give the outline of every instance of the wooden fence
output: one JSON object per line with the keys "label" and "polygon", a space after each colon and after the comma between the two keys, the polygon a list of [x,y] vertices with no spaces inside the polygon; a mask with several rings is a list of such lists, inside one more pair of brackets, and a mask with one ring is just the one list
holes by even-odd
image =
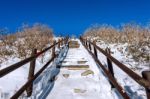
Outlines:
{"label": "wooden fence", "polygon": [[[134,72],[126,66],[120,62],[115,58],[111,56],[110,51],[108,48],[105,50],[101,49],[100,47],[96,45],[96,42],[92,42],[87,40],[88,39],[83,39],[81,36],[80,39],[82,43],[88,51],[92,56],[98,65],[103,70],[105,74],[108,78],[111,84],[112,89],[113,88],[116,88],[120,94],[121,94],[123,98],[128,99],[130,98],[127,93],[117,81],[114,76],[114,74],[112,62],[127,74],[135,81],[140,85],[144,87],[147,95],[147,99],[150,99],[150,71],[143,71],[142,74],[143,77],[140,76]],[[98,58],[97,51],[98,51],[104,55],[106,56],[107,60],[108,68],[107,68],[102,64]],[[93,52],[92,50],[93,47]]]}
{"label": "wooden fence", "polygon": [[[40,52],[38,52],[38,54],[36,49],[33,49],[32,52],[31,57],[25,59],[19,62],[5,68],[1,70],[0,71],[0,78],[4,77],[5,76],[15,70],[30,62],[29,72],[28,76],[28,80],[14,95],[10,98],[12,99],[16,99],[25,91],[27,92],[27,96],[30,97],[32,95],[33,81],[46,69],[49,65],[49,64],[59,55],[55,53],[55,48],[57,45],[59,49],[60,47],[61,46],[66,45],[68,42],[68,37],[65,38],[60,40],[60,38],[56,44],[56,41],[55,41],[52,43],[54,44],[49,47]],[[39,71],[35,74],[34,74],[36,59],[41,55],[51,49],[52,49],[52,57]]]}

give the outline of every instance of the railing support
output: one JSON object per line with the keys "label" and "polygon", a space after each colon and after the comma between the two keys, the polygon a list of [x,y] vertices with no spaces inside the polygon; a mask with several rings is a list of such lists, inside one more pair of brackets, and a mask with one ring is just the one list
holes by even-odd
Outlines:
{"label": "railing support", "polygon": [[87,40],[86,38],[85,42],[86,48],[87,46]]}
{"label": "railing support", "polygon": [[91,50],[91,44],[89,42],[89,50]]}
{"label": "railing support", "polygon": [[[55,55],[55,46],[53,46],[52,51],[52,57],[56,56]],[[55,39],[53,42],[53,45],[57,44],[56,43]]]}
{"label": "railing support", "polygon": [[[111,60],[107,57],[107,63],[109,72],[111,73],[113,78],[114,78],[114,74],[113,67]],[[106,52],[110,55],[110,49],[108,48],[106,48]],[[115,88],[113,84],[110,82],[111,86],[111,88]]]}
{"label": "railing support", "polygon": [[[150,71],[143,71],[142,74],[143,78],[148,81],[149,81],[150,84]],[[147,99],[150,99],[150,88],[145,88],[147,96]]]}
{"label": "railing support", "polygon": [[[63,41],[61,42],[61,46],[63,46]],[[61,40],[63,40],[63,39],[62,37]]]}
{"label": "railing support", "polygon": [[[36,59],[33,59],[30,63],[29,73],[28,76],[28,80],[30,80],[34,77],[34,73],[36,61]],[[27,95],[29,98],[32,94],[33,86],[33,81],[32,84],[27,88],[26,93],[27,91]],[[33,49],[32,52],[31,56],[33,56],[37,53],[37,49]]]}
{"label": "railing support", "polygon": [[[96,46],[93,46],[94,50],[94,54],[96,57],[97,58],[98,58],[97,51],[95,47]],[[94,44],[96,44],[96,41],[93,41]]]}
{"label": "railing support", "polygon": [[85,46],[85,39],[83,37],[83,43]]}
{"label": "railing support", "polygon": [[[58,43],[58,47],[60,50],[60,43]],[[60,42],[60,39],[58,39],[58,42]]]}

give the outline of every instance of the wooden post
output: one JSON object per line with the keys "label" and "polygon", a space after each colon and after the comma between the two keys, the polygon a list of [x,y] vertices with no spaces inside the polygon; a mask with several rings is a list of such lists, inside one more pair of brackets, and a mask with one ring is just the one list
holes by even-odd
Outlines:
{"label": "wooden post", "polygon": [[[36,61],[36,59],[33,59],[30,63],[29,73],[28,76],[28,80],[32,79],[34,77],[34,73]],[[32,84],[27,88],[26,93],[27,91],[27,95],[29,98],[32,94],[33,86],[33,81]],[[31,56],[33,56],[37,53],[37,49],[33,49],[32,52]]]}
{"label": "wooden post", "polygon": [[[143,71],[142,74],[143,78],[148,81],[149,81],[150,84],[150,71]],[[150,99],[150,88],[145,88],[147,96],[147,99]]]}
{"label": "wooden post", "polygon": [[56,56],[55,55],[55,47],[56,41],[54,39],[53,43],[54,47],[53,45],[52,52],[52,57]]}
{"label": "wooden post", "polygon": [[91,45],[89,41],[89,50],[91,50]]}
{"label": "wooden post", "polygon": [[[58,47],[60,50],[60,43],[58,43]],[[58,39],[58,42],[60,42],[60,39]]]}
{"label": "wooden post", "polygon": [[87,40],[86,38],[85,42],[86,48],[87,46]]}
{"label": "wooden post", "polygon": [[61,46],[63,46],[63,38],[61,38]]}
{"label": "wooden post", "polygon": [[[94,50],[94,54],[96,57],[97,58],[98,58],[97,53],[97,51],[94,45],[93,46]],[[96,41],[94,41],[93,42],[96,46]]]}
{"label": "wooden post", "polygon": [[[112,76],[114,77],[114,75],[113,66],[111,61],[108,57],[107,60],[108,69]],[[105,51],[110,55],[110,49],[108,48],[107,47]],[[115,88],[113,84],[110,82],[111,86],[111,88]]]}
{"label": "wooden post", "polygon": [[83,45],[85,45],[85,43],[83,42],[85,42],[83,38],[82,41]]}

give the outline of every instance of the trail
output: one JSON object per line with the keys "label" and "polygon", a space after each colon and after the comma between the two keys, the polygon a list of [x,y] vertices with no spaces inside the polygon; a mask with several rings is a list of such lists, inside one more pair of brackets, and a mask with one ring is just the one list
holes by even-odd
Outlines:
{"label": "trail", "polygon": [[47,97],[47,99],[88,99],[115,99],[117,98],[115,94],[112,92],[110,84],[100,69],[99,69],[94,61],[90,55],[81,43],[80,40],[76,39],[79,45],[79,48],[69,48],[69,50],[66,57],[62,62],[59,74],[57,76],[53,88]]}

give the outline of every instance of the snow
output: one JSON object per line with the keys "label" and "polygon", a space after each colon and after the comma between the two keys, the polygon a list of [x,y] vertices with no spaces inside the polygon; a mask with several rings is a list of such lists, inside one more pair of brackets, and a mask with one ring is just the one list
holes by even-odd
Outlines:
{"label": "snow", "polygon": [[[68,99],[121,99],[121,97],[116,89],[112,89],[107,77],[106,76],[103,72],[97,65],[90,54],[87,51],[81,43],[79,39],[74,39],[80,44],[80,48],[72,48],[68,50],[68,46],[61,47],[61,50],[60,50],[56,48],[57,52],[59,55],[38,78],[34,81],[34,85],[33,88],[34,90],[32,96],[28,99],[32,98],[33,99],[63,99],[61,98]],[[9,99],[27,80],[29,69],[29,64],[27,64],[22,67],[16,70],[4,77],[0,78],[0,99]],[[111,55],[140,75],[143,70],[146,70],[150,68],[138,63],[133,60],[131,55],[128,55],[126,52],[127,44],[105,44],[105,42],[100,43],[102,44],[97,43],[100,47],[104,49],[107,47],[111,48],[111,52],[113,52]],[[131,99],[146,99],[145,89],[138,84],[119,68],[114,64],[113,65],[115,76],[115,77],[119,83],[127,92],[130,96]],[[44,54],[44,55],[39,57],[36,61],[36,67],[35,74],[51,57],[50,51],[49,51]],[[76,65],[88,65],[89,67],[88,69],[76,70],[68,70],[67,68],[63,68],[59,69],[55,67],[59,65],[63,66]],[[21,60],[21,59],[14,57],[9,57],[9,60],[6,61],[0,64],[0,69],[2,69]],[[98,57],[101,62],[106,66],[107,65],[106,58],[102,53],[98,53]],[[94,74],[90,74],[86,76],[81,76],[81,73],[85,72],[87,70],[91,70],[95,73]],[[55,81],[53,82],[49,81],[55,76],[56,76]],[[63,76],[64,74],[69,74],[69,75],[68,79]],[[78,61],[85,61],[85,63],[79,64]],[[138,64],[141,69],[137,69],[135,68]],[[26,93],[24,93],[21,97],[25,98]],[[80,90],[82,92],[75,92],[76,90]]]}
{"label": "snow", "polygon": [[[149,70],[149,67],[147,66],[140,66],[144,64],[139,64],[132,59],[132,56],[128,55],[126,50],[127,46],[127,44],[107,44],[107,46],[104,42],[101,44],[97,43],[98,45],[99,46],[104,49],[107,47],[109,47],[110,48],[112,53],[110,54],[114,57],[131,69],[136,73],[140,75],[143,70]],[[146,97],[145,88],[144,88],[141,86],[130,77],[123,71],[117,66],[113,63],[113,65],[114,73],[115,77],[119,83],[126,91],[130,97],[130,98],[135,99],[146,99]],[[103,64],[104,65],[108,64],[107,63],[106,61],[106,57],[101,53],[98,53],[98,56],[100,60]],[[140,69],[136,69],[136,67],[143,67]],[[101,58],[104,57],[105,57],[105,58]],[[121,49],[123,50],[120,50]]]}
{"label": "snow", "polygon": [[[112,99],[112,97],[115,97],[115,92],[114,94],[112,93],[110,84],[107,79],[103,74],[98,68],[94,61],[87,51],[86,50],[82,45],[80,41],[78,40],[77,40],[80,44],[80,48],[75,49],[75,48],[69,50],[66,57],[64,61],[69,61],[69,62],[62,65],[80,65],[75,62],[78,61],[87,61],[86,66],[87,64],[89,65],[89,69],[93,71],[94,73],[94,75],[89,75],[84,77],[80,75],[86,70],[69,70],[65,68],[62,68],[57,76],[57,80],[56,80],[52,90],[51,91],[47,98],[48,99],[62,99],[62,97],[65,99],[106,99],[107,96],[107,99]],[[75,89],[79,89],[85,91],[84,93],[75,93],[74,91]],[[69,74],[69,77],[67,78],[63,77],[63,74]],[[75,63],[77,64],[74,64]]]}
{"label": "snow", "polygon": [[30,97],[33,97],[35,99],[39,98],[39,99],[43,98],[42,99],[44,98],[45,99],[46,97],[49,93],[49,92],[52,88],[54,84],[55,83],[50,81],[51,79],[52,78],[59,73],[59,69],[55,67],[64,59],[63,57],[65,56],[67,49],[67,48],[65,45],[64,48],[63,46],[59,52],[60,53],[58,57],[55,59],[53,63],[51,63],[47,69],[34,81],[34,86],[33,91],[34,89],[32,96]]}
{"label": "snow", "polygon": [[[26,64],[12,72],[5,76],[1,78],[0,79],[0,93],[3,94],[7,94],[7,96],[1,99],[9,99],[10,97],[11,96],[27,81],[29,69],[30,64],[28,63]],[[47,51],[43,58],[43,63],[42,60],[42,56],[40,56],[39,59],[38,57],[36,61],[35,74],[43,65],[43,64],[47,62],[48,60],[49,58],[50,60],[50,56],[49,52],[50,54],[49,50],[48,53]],[[9,60],[4,62],[1,64],[1,68],[0,69],[6,68],[7,67],[17,62],[21,61],[21,59],[12,57],[10,58],[9,59]]]}

